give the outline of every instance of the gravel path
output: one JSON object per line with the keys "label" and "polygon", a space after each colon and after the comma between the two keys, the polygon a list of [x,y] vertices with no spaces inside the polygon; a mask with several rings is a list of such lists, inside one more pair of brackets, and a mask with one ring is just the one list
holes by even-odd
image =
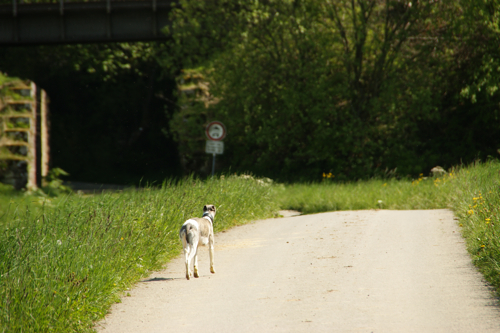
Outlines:
{"label": "gravel path", "polygon": [[202,248],[199,257],[201,278],[186,281],[183,260],[178,258],[170,262],[164,271],[157,272],[130,291],[131,297],[125,297],[96,328],[102,333],[151,332],[418,332],[500,332],[500,313],[497,301],[491,296],[491,292],[471,263],[452,213],[446,210],[398,211],[374,210],[325,213],[259,221],[216,235],[215,252],[216,275],[209,274],[208,248]]}

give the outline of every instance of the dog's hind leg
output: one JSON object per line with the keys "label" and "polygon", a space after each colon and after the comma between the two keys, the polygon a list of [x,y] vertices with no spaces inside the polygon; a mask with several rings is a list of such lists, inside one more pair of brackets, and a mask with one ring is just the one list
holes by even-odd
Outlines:
{"label": "dog's hind leg", "polygon": [[185,261],[186,273],[186,279],[188,280],[190,279],[192,275],[190,271],[190,247],[188,244],[188,246],[184,248]]}
{"label": "dog's hind leg", "polygon": [[191,247],[186,238],[186,231],[183,226],[180,232],[180,237],[183,245],[183,249],[185,258],[186,277],[189,281],[191,275],[190,272],[190,263],[189,256]]}
{"label": "dog's hind leg", "polygon": [[[195,275],[193,276],[197,277],[196,274],[196,269],[197,271],[196,265],[197,267],[196,258],[197,248],[197,244],[195,243],[190,247],[190,251],[188,256],[186,260],[189,262],[185,265],[189,265],[190,268],[194,258],[195,271]],[[189,275],[191,278],[193,275],[193,274],[190,270]]]}
{"label": "dog's hind leg", "polygon": [[197,250],[194,257],[194,276],[195,278],[199,278],[198,265],[198,259]]}
{"label": "dog's hind leg", "polygon": [[215,236],[211,235],[209,237],[209,246],[210,264],[210,272],[214,274],[215,274],[214,261],[214,237]]}

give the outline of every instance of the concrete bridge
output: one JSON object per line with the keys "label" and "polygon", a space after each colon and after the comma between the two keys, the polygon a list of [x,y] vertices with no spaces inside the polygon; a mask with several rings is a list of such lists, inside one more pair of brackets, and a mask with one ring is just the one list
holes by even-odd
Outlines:
{"label": "concrete bridge", "polygon": [[170,11],[172,0],[128,0],[120,1],[114,0],[79,2],[66,2],[62,1],[49,3],[22,3],[18,0],[12,0],[11,4],[0,4],[0,46],[19,45],[54,44],[132,41],[166,40],[166,35],[162,33],[162,29],[169,24],[168,15]]}

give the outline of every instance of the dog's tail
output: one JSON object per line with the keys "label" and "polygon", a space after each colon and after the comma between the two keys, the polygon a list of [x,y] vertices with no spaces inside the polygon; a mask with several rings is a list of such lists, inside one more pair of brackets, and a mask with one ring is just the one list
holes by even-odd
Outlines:
{"label": "dog's tail", "polygon": [[180,231],[180,237],[183,242],[185,241],[188,244],[192,246],[193,245],[195,235],[194,232],[195,227],[192,224],[188,223],[184,225],[183,225]]}
{"label": "dog's tail", "polygon": [[192,245],[193,245],[194,239],[195,234],[194,233],[193,228],[194,230],[194,226],[190,224],[188,224],[187,229],[186,239],[189,244]]}

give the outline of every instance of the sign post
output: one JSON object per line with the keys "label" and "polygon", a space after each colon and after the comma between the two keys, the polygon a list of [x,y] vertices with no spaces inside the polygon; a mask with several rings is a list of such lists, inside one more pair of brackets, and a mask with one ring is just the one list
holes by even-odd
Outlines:
{"label": "sign post", "polygon": [[222,140],[226,137],[226,128],[221,122],[217,121],[211,121],[206,127],[205,131],[208,139],[206,142],[206,150],[205,148],[206,153],[213,155],[212,168],[212,176],[214,176],[215,164],[216,154],[223,154],[224,148],[224,144]]}

